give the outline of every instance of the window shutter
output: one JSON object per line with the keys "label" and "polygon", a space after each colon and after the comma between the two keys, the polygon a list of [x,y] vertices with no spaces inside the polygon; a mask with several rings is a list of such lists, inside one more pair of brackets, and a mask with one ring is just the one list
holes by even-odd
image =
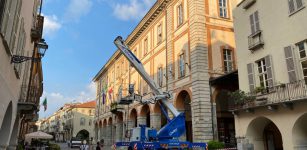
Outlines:
{"label": "window shutter", "polygon": [[289,12],[291,13],[295,11],[294,0],[288,0],[289,4]]}
{"label": "window shutter", "polygon": [[268,86],[271,87],[274,85],[273,72],[271,57],[270,55],[269,55],[265,57],[265,63],[267,71],[267,76]]}
{"label": "window shutter", "polygon": [[4,8],[6,0],[0,0],[0,30],[2,26],[2,20],[3,22],[2,18],[3,19],[5,7]]}
{"label": "window shutter", "polygon": [[293,55],[291,46],[288,46],[284,48],[285,55],[287,67],[288,74],[289,78],[289,82],[293,82],[297,81],[297,78],[295,69]]}
{"label": "window shutter", "polygon": [[249,63],[251,64],[247,64],[248,78],[248,80],[250,92],[254,91],[255,84],[254,77],[254,68],[253,63]]}
{"label": "window shutter", "polygon": [[254,21],[253,17],[254,19],[253,14],[251,14],[249,18],[250,18],[251,31],[253,35],[254,32],[255,34],[255,26]]}
{"label": "window shutter", "polygon": [[254,17],[255,21],[254,19],[255,28],[255,32],[259,31],[260,30],[259,19],[259,14],[257,10],[254,14]]}
{"label": "window shutter", "polygon": [[303,4],[302,0],[296,0],[297,8],[297,9],[302,7],[303,5]]}

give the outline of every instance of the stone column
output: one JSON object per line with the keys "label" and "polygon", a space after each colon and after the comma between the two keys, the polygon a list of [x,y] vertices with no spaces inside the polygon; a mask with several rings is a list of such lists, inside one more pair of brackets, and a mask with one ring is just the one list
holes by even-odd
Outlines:
{"label": "stone column", "polygon": [[142,117],[138,116],[137,119],[138,126],[141,125],[146,125],[146,117]]}
{"label": "stone column", "polygon": [[123,124],[124,123],[120,122],[116,124],[116,129],[115,138],[116,136],[115,140],[116,142],[123,141]]}
{"label": "stone column", "polygon": [[191,103],[192,111],[193,137],[193,141],[198,142],[202,142],[206,140],[213,140],[212,121],[211,111],[210,92],[209,82],[208,65],[208,56],[207,33],[205,21],[205,6],[203,0],[188,0],[189,6],[190,37],[191,63],[192,87],[192,105]]}
{"label": "stone column", "polygon": [[111,141],[111,139],[112,133],[110,132],[112,132],[111,129],[112,129],[111,126],[112,125],[108,125],[106,126],[105,135],[106,135],[105,138],[105,145],[110,145]]}
{"label": "stone column", "polygon": [[150,117],[151,118],[150,122],[151,126],[152,127],[158,130],[161,128],[161,114],[159,113],[152,113]]}

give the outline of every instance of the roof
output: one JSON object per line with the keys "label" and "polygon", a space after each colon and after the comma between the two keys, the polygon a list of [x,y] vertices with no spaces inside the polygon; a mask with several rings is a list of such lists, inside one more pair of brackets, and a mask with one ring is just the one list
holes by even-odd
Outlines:
{"label": "roof", "polygon": [[81,104],[75,105],[74,108],[95,108],[96,106],[96,101],[94,100],[92,101],[86,102]]}

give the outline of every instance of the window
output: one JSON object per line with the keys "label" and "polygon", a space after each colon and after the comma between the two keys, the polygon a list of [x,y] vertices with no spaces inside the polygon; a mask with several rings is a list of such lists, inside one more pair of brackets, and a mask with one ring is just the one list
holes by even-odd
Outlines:
{"label": "window", "polygon": [[302,0],[288,0],[289,8],[289,13],[291,14],[299,10],[299,9],[303,8],[304,5]]}
{"label": "window", "polygon": [[184,77],[185,75],[185,62],[184,53],[183,53],[179,55],[179,77]]}
{"label": "window", "polygon": [[160,67],[158,69],[158,83],[161,88],[163,84],[163,69],[164,68]]}
{"label": "window", "polygon": [[177,13],[178,25],[179,27],[182,23],[183,25],[183,5],[181,4],[177,6]]}
{"label": "window", "polygon": [[299,53],[301,60],[300,58],[301,63],[302,71],[305,82],[307,83],[307,63],[306,50],[306,46],[305,42],[301,42],[297,44],[298,49]]}
{"label": "window", "polygon": [[81,117],[80,120],[80,125],[85,125],[85,118]]}
{"label": "window", "polygon": [[144,41],[144,56],[147,54],[148,50],[148,39],[147,37]]}
{"label": "window", "polygon": [[259,15],[257,10],[256,12],[252,13],[254,14],[251,14],[249,18],[250,18],[251,33],[254,34],[258,31],[260,30],[259,19]]}
{"label": "window", "polygon": [[258,67],[258,71],[259,75],[258,73],[259,79],[261,88],[262,87],[266,87],[264,88],[268,87],[268,79],[266,65],[265,59],[261,59],[263,60],[258,60],[260,61],[256,62]]}
{"label": "window", "polygon": [[89,110],[89,115],[93,114],[92,113],[92,110]]}
{"label": "window", "polygon": [[223,53],[224,67],[224,72],[231,72],[233,69],[233,63],[232,50],[228,49],[223,49]]}
{"label": "window", "polygon": [[157,28],[157,44],[161,43],[162,41],[162,26],[160,23]]}
{"label": "window", "polygon": [[228,11],[227,6],[227,0],[219,0],[219,16],[225,18],[229,17],[228,16],[227,11]]}

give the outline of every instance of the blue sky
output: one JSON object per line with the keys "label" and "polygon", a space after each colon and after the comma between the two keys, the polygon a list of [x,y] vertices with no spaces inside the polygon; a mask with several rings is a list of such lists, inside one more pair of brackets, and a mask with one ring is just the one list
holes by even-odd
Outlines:
{"label": "blue sky", "polygon": [[96,74],[111,56],[116,49],[112,41],[119,35],[127,37],[145,14],[150,7],[155,3],[155,0],[44,0],[42,13],[45,17],[44,28],[44,36],[49,47],[43,60],[44,86],[44,92],[42,99],[47,97],[48,103],[48,108],[45,113],[41,107],[40,118],[46,117],[50,115],[63,105],[70,102],[77,101],[83,102],[95,99],[95,86],[91,81]]}

